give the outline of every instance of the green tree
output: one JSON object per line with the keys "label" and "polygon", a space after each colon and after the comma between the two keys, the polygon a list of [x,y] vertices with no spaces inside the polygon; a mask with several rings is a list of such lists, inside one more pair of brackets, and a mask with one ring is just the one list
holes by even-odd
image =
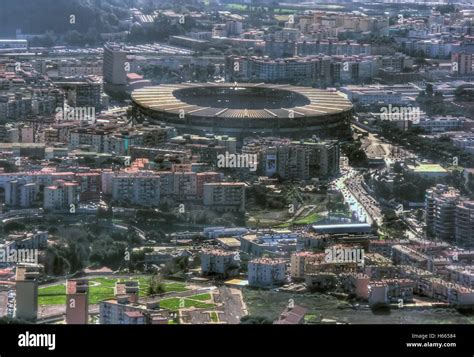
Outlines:
{"label": "green tree", "polygon": [[162,278],[160,274],[155,274],[150,278],[148,291],[149,295],[153,295],[160,294],[164,293],[166,291],[165,286],[162,280]]}

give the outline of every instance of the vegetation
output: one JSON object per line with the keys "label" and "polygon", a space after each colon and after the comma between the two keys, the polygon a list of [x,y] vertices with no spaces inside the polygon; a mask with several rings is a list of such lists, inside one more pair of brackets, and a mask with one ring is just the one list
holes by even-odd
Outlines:
{"label": "vegetation", "polygon": [[474,85],[468,84],[464,85],[462,85],[457,88],[456,89],[454,93],[455,95],[456,100],[466,102],[474,102]]}
{"label": "vegetation", "polygon": [[[195,295],[184,298],[172,297],[174,298],[165,299],[160,301],[160,308],[163,308],[173,310],[177,310],[181,308],[192,308],[190,307],[199,308],[212,308],[216,305],[213,303],[205,302],[204,303],[202,297],[196,300],[196,296],[200,295]],[[208,294],[210,299],[212,297]]]}
{"label": "vegetation", "polygon": [[351,143],[342,146],[342,150],[344,154],[348,157],[349,163],[351,166],[360,167],[368,167],[368,161],[367,156],[365,152],[361,147],[361,143],[359,141]]}
{"label": "vegetation", "polygon": [[463,115],[463,112],[457,107],[451,104],[444,101],[442,93],[438,92],[434,92],[432,84],[428,83],[425,90],[420,92],[420,93],[416,99],[416,101],[425,112],[429,115]]}
{"label": "vegetation", "polygon": [[320,217],[321,216],[317,213],[313,213],[301,219],[299,219],[293,222],[293,224],[300,225],[305,225],[312,224],[317,221]]}
{"label": "vegetation", "polygon": [[[137,1],[131,0],[106,0],[100,1],[78,0],[44,0],[40,1],[32,0],[17,0],[15,1],[8,1],[2,4],[2,12],[9,14],[0,21],[0,33],[13,35],[16,29],[21,28],[24,33],[40,34],[45,36],[34,38],[31,45],[36,46],[51,46],[57,43],[65,43],[79,46],[96,44],[100,42],[100,33],[120,32],[124,30],[118,21],[126,19],[129,15],[128,8],[133,7]],[[28,9],[28,16],[25,16],[25,9]],[[44,21],[47,17],[48,21]]]}
{"label": "vegetation", "polygon": [[210,317],[211,321],[215,323],[219,322],[219,320],[217,312],[214,311],[210,313]]}
{"label": "vegetation", "polygon": [[[101,277],[89,279],[89,304],[96,304],[104,300],[114,298],[114,291],[115,283],[124,279]],[[39,305],[56,305],[65,304],[66,300],[66,291],[64,283],[57,283],[59,284],[39,288]],[[130,278],[139,282],[139,296],[148,296],[150,293],[150,286],[151,278],[149,277]],[[188,290],[184,283],[174,282],[163,282],[162,283],[163,292],[180,292]]]}
{"label": "vegetation", "polygon": [[389,140],[397,144],[408,148],[416,152],[426,159],[444,162],[451,165],[454,157],[458,157],[459,165],[465,167],[474,167],[474,156],[465,152],[461,149],[454,146],[450,139],[445,137],[435,140],[431,138],[423,137],[419,135],[421,133],[419,129],[415,129],[404,131],[400,129],[394,124],[388,121],[379,121],[378,125],[382,132],[382,135]]}
{"label": "vegetation", "polygon": [[248,315],[241,318],[241,324],[271,324],[274,322],[263,316],[252,316]]}
{"label": "vegetation", "polygon": [[157,274],[154,274],[150,279],[148,290],[148,295],[160,294],[164,293],[166,290],[164,283],[162,281],[161,275]]}

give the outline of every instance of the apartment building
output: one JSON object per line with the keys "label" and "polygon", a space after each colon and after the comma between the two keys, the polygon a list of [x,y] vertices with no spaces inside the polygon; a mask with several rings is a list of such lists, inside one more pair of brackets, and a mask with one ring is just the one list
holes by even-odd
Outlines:
{"label": "apartment building", "polygon": [[427,269],[428,265],[428,256],[410,247],[403,245],[397,244],[392,247],[392,259],[393,263],[398,265],[405,264],[424,269]]}
{"label": "apartment building", "polygon": [[333,141],[323,142],[307,141],[292,142],[289,147],[278,147],[278,172],[282,178],[305,180],[316,177],[319,178],[324,178],[335,175],[339,172],[339,147],[338,143]]}
{"label": "apartment building", "polygon": [[428,133],[440,133],[448,131],[457,131],[463,129],[466,122],[466,117],[462,117],[444,116],[446,117],[434,116],[436,117],[424,118],[420,118],[419,122],[413,123],[413,127],[418,127],[422,129]]}
{"label": "apartment building", "polygon": [[63,180],[56,180],[52,185],[44,188],[44,196],[43,207],[46,209],[61,211],[69,211],[72,207],[74,211],[77,210],[76,204],[77,205],[79,201],[80,185],[76,182],[70,182]]}
{"label": "apartment building", "polygon": [[13,249],[42,249],[46,248],[47,244],[48,236],[49,236],[47,231],[36,231],[34,232],[27,232],[19,234],[9,234],[6,239],[6,241],[10,241],[14,242],[12,246],[9,246]]}
{"label": "apartment building", "polygon": [[102,65],[101,61],[88,60],[74,59],[66,59],[64,60],[60,60],[57,64],[58,72],[58,76],[63,77],[79,76],[94,75],[102,76]]}
{"label": "apartment building", "polygon": [[105,89],[113,91],[124,89],[127,83],[127,74],[125,64],[127,61],[128,51],[122,46],[117,44],[109,43],[104,46],[103,67],[103,77],[104,81]]}
{"label": "apartment building", "polygon": [[139,282],[134,280],[130,280],[126,281],[117,281],[115,284],[114,291],[114,295],[116,296],[127,295],[129,298],[130,302],[134,303],[138,302],[139,294]]}
{"label": "apartment building", "polygon": [[454,282],[450,282],[435,276],[431,273],[423,269],[419,269],[409,266],[400,266],[400,273],[403,277],[407,277],[415,282],[414,291],[417,294],[425,296],[452,304],[456,306],[472,306],[474,303],[474,289],[462,285]]}
{"label": "apartment building", "polygon": [[460,198],[460,192],[452,187],[439,184],[438,185],[426,191],[425,200],[425,219],[428,233],[433,235],[438,238],[447,240],[454,241],[455,225],[455,214],[456,206]]}
{"label": "apartment building", "polygon": [[21,179],[8,181],[4,186],[5,192],[5,204],[9,206],[24,207],[24,208],[33,206],[38,197],[39,187],[35,182],[31,182],[27,179],[23,178]]}
{"label": "apartment building", "polygon": [[196,173],[192,172],[175,172],[173,181],[174,187],[174,194],[178,199],[195,198],[197,194],[197,178]]}
{"label": "apartment building", "polygon": [[160,202],[160,176],[154,172],[137,171],[135,172],[120,172],[111,176],[112,199],[116,202],[124,204],[126,203],[143,206],[158,206]]}
{"label": "apartment building", "polygon": [[368,300],[370,306],[381,306],[393,303],[401,304],[413,301],[413,293],[414,283],[411,279],[401,278],[399,279],[384,279],[377,281],[373,281],[369,282],[368,289],[369,293]]}
{"label": "apartment building", "polygon": [[63,90],[67,93],[68,104],[73,107],[90,108],[94,108],[97,112],[103,107],[101,102],[102,98],[101,94],[102,92],[102,83],[93,76],[87,77],[78,77],[62,78],[54,81],[55,85]]}
{"label": "apartment building", "polygon": [[66,324],[87,324],[89,315],[88,306],[88,289],[89,287],[88,280],[82,279],[69,279],[66,283]]}
{"label": "apartment building", "polygon": [[147,311],[146,306],[139,304],[132,303],[129,296],[125,295],[120,295],[115,297],[117,298],[100,302],[99,307],[99,323],[102,324],[127,325],[140,325],[147,324]]}
{"label": "apartment building", "polygon": [[203,136],[192,134],[185,134],[180,136],[176,136],[170,139],[169,142],[175,144],[183,145],[185,146],[189,144],[200,144],[208,146],[219,146],[223,148],[230,153],[236,153],[236,146],[237,142],[236,138],[227,135],[223,135],[207,134]]}
{"label": "apartment building", "polygon": [[455,214],[455,230],[454,228],[455,241],[457,245],[465,247],[474,247],[474,201],[462,201],[456,205]]}
{"label": "apartment building", "polygon": [[18,265],[16,268],[15,287],[16,291],[15,316],[16,318],[29,321],[34,321],[37,319],[38,305],[38,287],[39,267],[35,265]]}
{"label": "apartment building", "polygon": [[296,252],[291,255],[290,264],[290,274],[293,279],[304,279],[305,273],[305,266],[308,260],[313,260],[317,258],[316,254],[309,252]]}
{"label": "apartment building", "polygon": [[196,174],[196,196],[198,199],[202,199],[204,194],[204,185],[208,183],[216,183],[221,182],[222,178],[221,174],[216,172],[202,172]]}
{"label": "apartment building", "polygon": [[289,83],[310,85],[316,83],[324,83],[328,85],[335,83],[356,83],[372,77],[378,74],[379,68],[383,68],[383,64],[378,57],[370,56],[355,56],[335,55],[331,56],[319,55],[317,56],[310,56],[283,58],[273,59],[266,57],[246,57],[232,56],[226,57],[226,66],[225,68],[226,80],[231,81],[238,80],[242,81],[259,80],[272,83]]}
{"label": "apartment building", "polygon": [[474,265],[468,265],[464,266],[456,265],[450,265],[446,267],[447,274],[448,272],[448,277],[450,281],[461,285],[474,290]]}
{"label": "apartment building", "polygon": [[203,275],[216,275],[225,278],[232,276],[238,275],[239,270],[240,266],[240,260],[237,253],[231,251],[227,251],[219,249],[215,249],[211,250],[206,250],[202,251],[200,255],[201,265],[201,271]]}
{"label": "apartment building", "polygon": [[217,211],[233,211],[244,212],[245,208],[245,192],[246,184],[237,182],[222,182],[218,183],[205,183],[203,186],[203,202],[205,206]]}
{"label": "apartment building", "polygon": [[258,286],[269,287],[282,284],[286,281],[286,262],[281,259],[260,258],[249,261],[248,266],[248,277],[249,285],[254,286]]}

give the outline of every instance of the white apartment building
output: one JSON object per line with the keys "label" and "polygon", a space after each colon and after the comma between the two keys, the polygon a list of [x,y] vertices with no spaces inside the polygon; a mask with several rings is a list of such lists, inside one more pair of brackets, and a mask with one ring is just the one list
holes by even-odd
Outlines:
{"label": "white apartment building", "polygon": [[286,264],[284,260],[280,259],[259,258],[254,260],[253,260],[248,263],[248,277],[249,285],[254,286],[267,286],[267,287],[281,284],[286,281]]}
{"label": "white apartment building", "polygon": [[117,297],[116,299],[104,301],[100,302],[99,307],[99,320],[100,324],[146,324],[146,318],[143,312],[147,310],[142,306],[135,306],[129,303],[129,299],[127,295],[127,297]]}
{"label": "white apartment building", "polygon": [[[50,186],[44,187],[44,199],[43,206],[45,209],[58,210],[69,210],[71,207],[71,205],[77,205],[79,198],[79,184],[76,182],[69,182],[62,180],[57,180]],[[78,209],[75,206],[74,209]]]}
{"label": "white apartment building", "polygon": [[214,249],[212,250],[206,250],[202,252],[200,256],[201,264],[201,271],[203,275],[208,275],[215,274],[224,277],[234,276],[238,274],[239,269],[240,265],[240,261],[237,257],[236,252],[227,251],[219,249]]}

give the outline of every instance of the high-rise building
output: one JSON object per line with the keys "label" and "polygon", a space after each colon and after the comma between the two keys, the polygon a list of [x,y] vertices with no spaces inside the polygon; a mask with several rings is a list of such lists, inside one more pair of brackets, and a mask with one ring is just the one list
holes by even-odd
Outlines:
{"label": "high-rise building", "polygon": [[456,244],[466,247],[473,248],[474,246],[474,201],[462,201],[456,206],[455,219],[455,238]]}
{"label": "high-rise building", "polygon": [[88,324],[88,281],[83,279],[74,279],[72,280],[67,280],[66,287],[66,292],[67,296],[66,301],[66,324]]}
{"label": "high-rise building", "polygon": [[320,142],[314,140],[308,141],[293,142],[287,146],[279,146],[277,149],[277,172],[282,179],[288,179],[307,180],[313,178],[324,178],[339,174],[339,163],[340,155],[338,142],[334,141]]}
{"label": "high-rise building", "polygon": [[16,286],[16,304],[15,317],[19,319],[30,321],[35,321],[37,317],[38,307],[38,283],[37,279],[39,275],[38,267],[35,265],[19,265],[16,269],[16,276],[15,280]]}
{"label": "high-rise building", "polygon": [[455,214],[456,206],[460,198],[460,194],[459,191],[446,185],[438,184],[438,185],[428,190],[427,190],[425,198],[425,219],[427,227],[427,232],[440,239],[450,240],[454,240]]}
{"label": "high-rise building", "polygon": [[117,44],[108,43],[104,47],[103,69],[104,87],[105,90],[114,91],[119,91],[124,90],[127,84],[127,72],[126,70],[127,54],[126,50],[121,46]]}
{"label": "high-rise building", "polygon": [[5,204],[11,206],[27,207],[31,207],[34,203],[36,199],[39,188],[35,182],[31,182],[24,178],[19,179],[6,182],[4,187],[5,191]]}

